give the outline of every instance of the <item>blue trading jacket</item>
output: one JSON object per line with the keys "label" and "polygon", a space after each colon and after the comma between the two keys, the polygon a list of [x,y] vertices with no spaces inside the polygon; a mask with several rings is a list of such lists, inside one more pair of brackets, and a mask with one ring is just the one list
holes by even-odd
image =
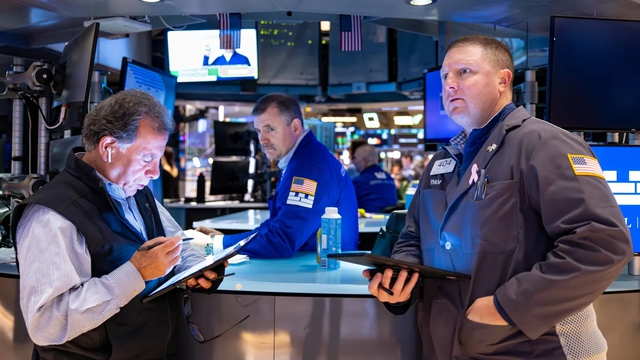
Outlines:
{"label": "blue trading jacket", "polygon": [[366,212],[379,213],[385,208],[397,204],[397,193],[394,181],[389,174],[377,165],[372,165],[363,170],[360,175],[354,178],[353,182],[357,197],[358,207],[364,209]]}
{"label": "blue trading jacket", "polygon": [[342,251],[356,250],[358,245],[358,221],[356,196],[352,182],[341,163],[330,153],[326,147],[315,138],[311,130],[300,142],[280,179],[274,195],[269,200],[270,218],[253,231],[237,234],[224,236],[223,243],[225,248],[233,245],[253,232],[260,234],[245,249],[244,253],[252,257],[263,258],[291,258],[297,251],[316,251],[316,235],[321,223],[321,219],[326,207],[337,207],[342,219]]}

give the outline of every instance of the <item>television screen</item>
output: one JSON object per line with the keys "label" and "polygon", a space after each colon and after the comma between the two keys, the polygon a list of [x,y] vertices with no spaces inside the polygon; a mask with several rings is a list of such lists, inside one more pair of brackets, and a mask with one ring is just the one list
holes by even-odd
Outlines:
{"label": "television screen", "polygon": [[138,89],[146,91],[159,101],[164,104],[172,119],[176,96],[176,89],[177,81],[176,77],[168,73],[125,57],[123,58],[120,76],[120,83],[123,90],[130,89]]}
{"label": "television screen", "polygon": [[424,124],[425,128],[424,143],[447,143],[463,129],[449,118],[445,111],[442,99],[442,81],[440,75],[440,68],[433,68],[424,72]]}
{"label": "television screen", "polygon": [[[637,66],[640,62],[640,22],[636,21],[590,18],[581,18],[552,16],[549,40],[549,59],[547,89],[547,121],[567,130],[594,131],[631,131],[640,128],[640,103],[637,99],[637,95],[640,91],[640,82],[635,77]],[[628,74],[625,76],[613,75],[612,68],[616,74]]]}
{"label": "television screen", "polygon": [[238,196],[248,193],[248,185],[250,165],[250,161],[248,160],[233,161],[215,160],[212,165],[210,191],[210,195],[234,195]]}
{"label": "television screen", "polygon": [[628,227],[630,231],[633,244],[633,249],[635,253],[640,253],[640,163],[634,159],[640,159],[640,146],[592,146],[593,151],[598,159],[603,170],[607,181],[620,207]]}
{"label": "television screen", "polygon": [[258,78],[258,65],[256,29],[242,29],[240,47],[234,50],[220,50],[219,30],[201,30],[169,31],[167,35],[169,70],[171,74],[178,77],[178,82],[193,82],[231,80],[249,80]]}

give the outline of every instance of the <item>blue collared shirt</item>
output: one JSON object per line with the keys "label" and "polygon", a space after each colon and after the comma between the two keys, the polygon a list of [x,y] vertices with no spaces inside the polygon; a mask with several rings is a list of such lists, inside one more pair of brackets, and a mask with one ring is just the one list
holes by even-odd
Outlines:
{"label": "blue collared shirt", "polygon": [[451,139],[451,144],[459,148],[462,152],[462,164],[459,170],[458,182],[461,179],[468,168],[491,134],[496,125],[503,121],[510,113],[516,109],[515,104],[509,103],[494,115],[490,121],[480,128],[473,129],[467,137],[463,131]]}

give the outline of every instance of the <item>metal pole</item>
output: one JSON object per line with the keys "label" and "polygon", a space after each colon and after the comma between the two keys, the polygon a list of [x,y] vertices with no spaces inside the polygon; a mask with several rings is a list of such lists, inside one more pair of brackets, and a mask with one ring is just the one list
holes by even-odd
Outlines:
{"label": "metal pole", "polygon": [[48,168],[47,158],[48,150],[49,136],[49,132],[45,125],[45,115],[47,120],[50,115],[49,106],[50,108],[49,98],[46,96],[41,96],[38,101],[38,103],[42,112],[39,112],[38,133],[38,148],[37,155],[38,173],[44,176],[47,174]]}
{"label": "metal pole", "polygon": [[[11,173],[14,175],[20,175],[23,171],[22,166],[24,158],[22,160],[23,152],[23,128],[24,104],[20,98],[12,100],[13,104],[12,121],[12,150],[11,155],[12,159],[11,168]],[[16,73],[21,73],[25,71],[24,64],[24,59],[15,57],[13,60],[13,71]]]}
{"label": "metal pole", "polygon": [[538,85],[536,81],[536,70],[525,70],[525,80],[523,88],[523,98],[525,105],[526,110],[533,116],[536,117],[536,105],[538,102]]}

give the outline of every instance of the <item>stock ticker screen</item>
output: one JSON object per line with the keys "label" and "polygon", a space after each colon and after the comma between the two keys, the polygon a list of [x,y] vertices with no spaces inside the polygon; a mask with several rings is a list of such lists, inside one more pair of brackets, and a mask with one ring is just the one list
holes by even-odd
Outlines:
{"label": "stock ticker screen", "polygon": [[593,151],[598,159],[607,181],[621,210],[631,234],[634,252],[640,254],[640,161],[640,146],[592,146]]}

